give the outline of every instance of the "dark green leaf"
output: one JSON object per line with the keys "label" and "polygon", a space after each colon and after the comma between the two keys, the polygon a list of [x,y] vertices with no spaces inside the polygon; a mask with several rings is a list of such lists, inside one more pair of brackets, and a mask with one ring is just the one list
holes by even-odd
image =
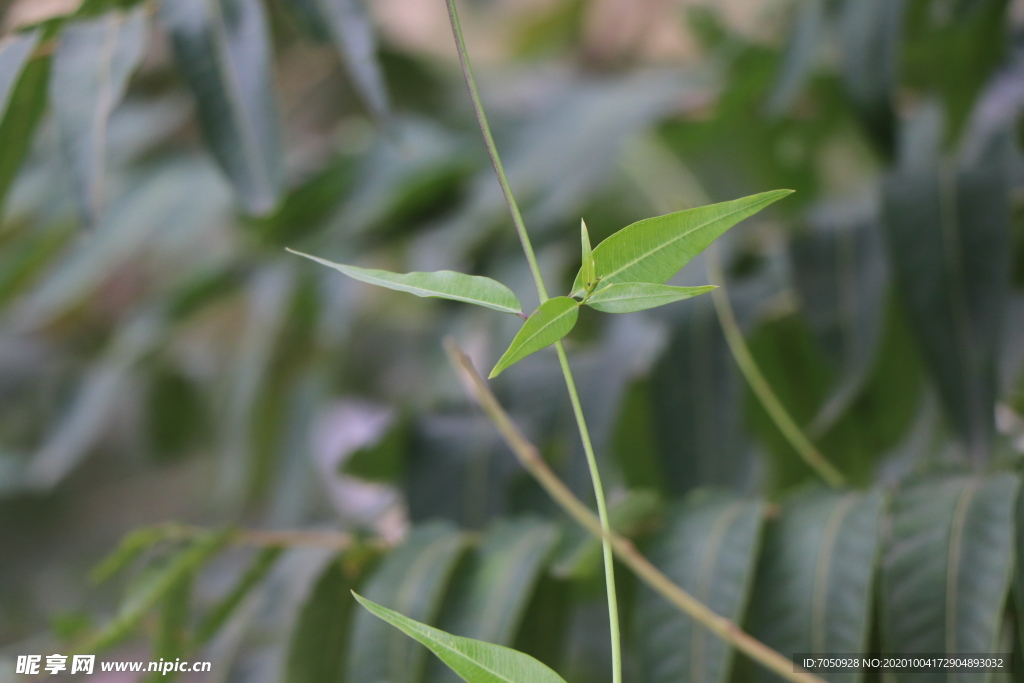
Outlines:
{"label": "dark green leaf", "polygon": [[343,681],[342,677],[355,603],[350,592],[357,587],[355,582],[345,574],[340,558],[335,558],[326,567],[315,584],[302,608],[292,632],[284,683],[331,683]]}
{"label": "dark green leaf", "polygon": [[687,299],[711,291],[715,286],[679,287],[659,284],[639,283],[617,283],[600,289],[585,302],[596,310],[608,313],[629,313],[649,309]]}
{"label": "dark green leaf", "polygon": [[129,79],[143,58],[147,29],[147,14],[145,9],[137,9],[129,13],[115,11],[93,20],[69,24],[61,31],[53,61],[50,96],[64,152],[72,174],[81,211],[87,222],[94,224],[102,209],[108,119],[124,95]]}
{"label": "dark green leaf", "polygon": [[392,418],[390,425],[386,426],[378,441],[358,449],[347,458],[342,466],[341,471],[345,474],[370,481],[393,482],[403,475],[409,451],[412,425],[409,416],[399,415]]}
{"label": "dark green leaf", "polygon": [[954,166],[938,160],[939,126],[920,117],[908,131],[899,168],[884,185],[884,215],[894,273],[914,332],[952,424],[976,461],[986,458],[994,429],[995,369],[1002,319],[1010,278],[1010,227],[1009,188],[1002,161],[1006,148],[996,143],[971,166]]}
{"label": "dark green leaf", "polygon": [[416,272],[401,274],[375,269],[361,268],[333,262],[289,249],[293,253],[334,269],[356,280],[423,297],[441,298],[478,305],[501,312],[522,315],[522,306],[512,291],[503,285],[489,278],[444,270],[430,273]]}
{"label": "dark green leaf", "polygon": [[45,108],[51,58],[47,56],[32,57],[42,34],[37,30],[22,34],[17,34],[6,37],[0,43],[0,140],[5,141],[0,147],[0,202],[2,202],[29,149],[35,128],[41,117]]}
{"label": "dark green leaf", "polygon": [[578,318],[580,304],[573,299],[566,297],[555,297],[543,303],[526,321],[508,348],[493,368],[489,376],[491,378],[498,376],[502,371],[526,357],[560,340],[572,330]]}
{"label": "dark green leaf", "polygon": [[[689,496],[669,514],[665,529],[651,545],[649,555],[652,562],[677,584],[718,614],[738,622],[744,611],[756,561],[764,506],[758,501],[746,501],[729,495],[698,491]],[[652,683],[686,680],[707,683],[722,683],[728,680],[732,657],[731,648],[658,595],[644,588],[638,599],[636,615],[645,680]]]}
{"label": "dark green leaf", "polygon": [[[366,585],[364,591],[368,598],[390,606],[416,620],[429,623],[435,618],[455,565],[464,548],[464,539],[452,524],[437,522],[414,528],[401,546],[388,555]],[[347,665],[347,681],[388,681],[392,683],[418,683],[423,675],[425,652],[369,613],[359,611],[355,618]]]}
{"label": "dark green leaf", "polygon": [[[776,190],[731,201],[695,208],[647,219],[631,224],[604,240],[593,250],[600,289],[612,284],[625,282],[663,284],[691,260],[731,227],[776,201],[792,193],[792,190]],[[583,295],[582,275],[578,274],[572,288],[572,296]]]}
{"label": "dark green leaf", "polygon": [[[983,654],[994,652],[1010,583],[1014,543],[1014,513],[1019,481],[1016,475],[1002,474],[983,477],[930,478],[899,491],[894,498],[882,572],[882,631],[884,651],[899,655],[934,652]],[[948,681],[946,673],[917,673],[897,679],[925,683]]]}
{"label": "dark green leaf", "polygon": [[379,121],[385,121],[389,115],[389,97],[383,72],[377,58],[377,47],[373,23],[362,0],[286,0],[286,4],[291,6],[311,34],[320,40],[333,42],[344,61],[350,76],[371,114]]}
{"label": "dark green leaf", "polygon": [[[779,518],[770,525],[765,539],[761,564],[752,598],[750,626],[753,635],[780,652],[801,652],[822,654],[867,652],[873,587],[872,583],[879,545],[879,525],[883,504],[881,492],[845,493],[814,489],[785,500]],[[833,672],[825,677],[833,683],[862,681],[860,672]],[[761,671],[761,679],[779,680],[774,675]]]}
{"label": "dark green leaf", "polygon": [[561,677],[549,668],[530,656],[508,648],[476,640],[454,636],[411,619],[356,594],[356,599],[371,613],[426,646],[468,683],[566,683]]}
{"label": "dark green leaf", "polygon": [[903,22],[904,0],[844,0],[840,12],[840,34],[843,57],[841,62],[843,85],[863,125],[883,153],[891,156],[895,150],[895,115],[891,104],[896,90],[900,55],[900,38]]}
{"label": "dark green leaf", "polygon": [[241,204],[246,211],[255,215],[265,215],[275,208],[280,198],[283,173],[276,107],[271,76],[271,47],[262,5],[258,0],[161,0],[160,15],[171,37],[176,60],[185,79],[195,95],[200,122],[207,144],[234,185]]}

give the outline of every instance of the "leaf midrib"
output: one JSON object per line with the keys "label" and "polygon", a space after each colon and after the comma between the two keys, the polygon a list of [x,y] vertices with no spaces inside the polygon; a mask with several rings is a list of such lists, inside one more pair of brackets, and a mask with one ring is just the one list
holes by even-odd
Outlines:
{"label": "leaf midrib", "polygon": [[[645,259],[680,240],[688,236],[694,232],[736,214],[752,208],[765,202],[763,199],[761,202],[737,208],[727,213],[719,215],[712,219],[693,227],[689,230],[676,236],[669,240],[635,258],[607,275],[602,276],[599,274],[602,280],[608,280]],[[595,258],[597,250],[600,250],[601,244],[595,250]]]}
{"label": "leaf midrib", "polygon": [[828,592],[828,581],[831,570],[834,547],[838,539],[839,528],[848,516],[857,500],[857,494],[849,494],[837,504],[827,520],[816,564],[813,584],[811,617],[812,653],[824,653],[826,636],[826,612]]}

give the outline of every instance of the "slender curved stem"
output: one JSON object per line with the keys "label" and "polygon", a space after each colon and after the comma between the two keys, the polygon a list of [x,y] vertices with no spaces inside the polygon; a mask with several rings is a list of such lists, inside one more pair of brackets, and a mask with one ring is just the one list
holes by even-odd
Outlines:
{"label": "slender curved stem", "polygon": [[716,247],[712,245],[704,254],[709,281],[718,287],[711,293],[726,340],[736,362],[751,388],[780,431],[798,454],[826,483],[835,488],[845,486],[845,478],[821,453],[804,434],[785,408],[762,373],[751,353],[740,330],[726,290]]}
{"label": "slender curved stem", "polygon": [[[457,11],[454,0],[446,0],[449,17],[463,73],[482,135],[532,274],[540,302],[547,301],[548,295],[525,224],[510,186],[487,120],[473,75]],[[610,526],[604,492],[595,455],[569,363],[562,342],[557,342],[555,346],[583,445],[593,485],[601,530],[610,534]],[[609,540],[605,536],[602,540],[608,606],[613,674],[613,683],[622,683],[621,639],[614,573],[614,557]]]}
{"label": "slender curved stem", "polygon": [[690,617],[752,659],[787,680],[797,683],[824,683],[823,679],[804,671],[798,671],[789,659],[748,634],[732,621],[718,614],[674,583],[643,556],[630,540],[604,527],[593,514],[552,471],[533,444],[522,434],[477,372],[468,357],[449,339],[445,344],[453,364],[466,380],[466,388],[495,425],[502,437],[521,463],[563,509],[592,534],[599,537],[614,550],[615,554],[649,586]]}

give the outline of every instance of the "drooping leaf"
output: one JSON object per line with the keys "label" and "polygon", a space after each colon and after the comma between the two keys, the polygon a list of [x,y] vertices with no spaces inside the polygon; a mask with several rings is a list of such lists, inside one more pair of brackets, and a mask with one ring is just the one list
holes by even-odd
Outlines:
{"label": "drooping leaf", "polygon": [[283,173],[277,115],[271,76],[271,47],[262,4],[257,0],[161,0],[160,16],[170,35],[177,63],[195,96],[200,122],[206,143],[235,187],[239,202],[248,213],[261,216],[273,210],[280,199]]}
{"label": "drooping leaf", "polygon": [[433,652],[464,680],[470,683],[565,683],[564,679],[549,668],[532,657],[509,648],[477,640],[455,636],[410,619],[395,611],[383,607],[357,594],[356,599],[373,614],[429,648]]}
{"label": "drooping leaf", "polygon": [[197,625],[194,632],[193,641],[196,646],[206,645],[220,630],[253,589],[269,574],[283,551],[278,547],[270,547],[262,550],[256,557],[227,595],[210,608]]}
{"label": "drooping leaf", "polygon": [[[1007,473],[981,477],[929,478],[897,492],[893,500],[891,518],[882,569],[882,642],[884,651],[899,655],[923,653],[989,653],[995,650],[1009,587],[1013,563],[1015,502],[1019,486],[1018,476]],[[897,675],[898,681],[944,682],[949,679],[944,672]]]}
{"label": "drooping leaf", "polygon": [[954,429],[977,462],[986,458],[994,429],[994,409],[996,394],[995,366],[1000,342],[1000,331],[1010,279],[1010,212],[1008,183],[1002,162],[1009,145],[994,144],[969,165],[954,165],[940,160],[941,126],[937,115],[926,110],[911,124],[904,139],[899,169],[884,183],[884,218],[894,273],[911,324]]}
{"label": "drooping leaf", "polygon": [[[750,621],[752,634],[781,653],[866,653],[873,591],[872,583],[879,544],[879,525],[883,505],[882,494],[876,490],[865,493],[835,492],[816,488],[795,496],[784,502],[779,518],[769,525],[752,600]],[[827,678],[832,683],[851,683],[862,680],[861,672],[829,672]],[[764,680],[778,680],[763,670],[759,675]]]}
{"label": "drooping leaf", "polygon": [[840,37],[843,56],[841,60],[843,85],[865,129],[882,152],[890,155],[894,153],[896,145],[895,116],[891,103],[896,89],[900,57],[900,41],[905,5],[904,0],[844,0],[840,10]]}
{"label": "drooping leaf", "polygon": [[371,114],[379,121],[385,121],[389,115],[389,98],[384,75],[377,57],[377,43],[371,18],[362,0],[287,0],[286,4],[292,7],[310,34],[319,40],[333,42],[344,61],[350,76]]}
{"label": "drooping leaf", "polygon": [[83,652],[99,652],[114,646],[130,635],[146,614],[184,578],[194,572],[227,543],[232,532],[229,528],[223,531],[209,532],[197,538],[180,551],[162,567],[146,576],[144,581],[134,591],[130,591],[119,613],[110,623],[81,648]]}
{"label": "drooping leaf", "polygon": [[98,583],[105,581],[126,567],[144,552],[174,532],[172,527],[161,525],[157,526],[139,528],[126,535],[121,541],[116,549],[95,566],[90,573],[90,578],[93,582]]}
{"label": "drooping leaf", "polygon": [[352,278],[363,282],[413,294],[420,297],[441,298],[478,305],[498,311],[518,315],[522,315],[522,306],[512,291],[503,285],[489,278],[448,271],[439,271],[431,273],[417,272],[401,274],[375,269],[361,268],[333,262],[289,249],[288,251],[335,269]]}
{"label": "drooping leaf", "polygon": [[494,378],[507,368],[531,354],[560,340],[572,330],[578,318],[579,303],[568,297],[555,297],[543,303],[526,321],[506,351],[498,361],[488,377]]}
{"label": "drooping leaf", "polygon": [[300,612],[291,634],[290,645],[285,674],[285,683],[331,683],[343,681],[342,677],[354,605],[351,594],[356,584],[344,571],[340,558],[335,558],[326,567],[313,587]]}
{"label": "drooping leaf", "polygon": [[[600,289],[616,283],[646,283],[663,284],[728,229],[774,202],[792,193],[792,190],[776,190],[726,202],[681,211],[639,221],[623,228],[600,243],[594,250]],[[572,288],[572,296],[583,294],[581,275],[578,274]]]}
{"label": "drooping leaf", "polygon": [[715,286],[679,287],[660,284],[640,283],[617,283],[600,289],[585,302],[596,310],[607,313],[629,313],[649,309],[687,299],[711,291]]}
{"label": "drooping leaf", "polygon": [[[434,522],[414,528],[400,547],[389,554],[369,579],[363,591],[369,599],[388,605],[418,621],[431,623],[435,618],[456,563],[463,551],[464,543],[462,535],[450,523]],[[347,681],[388,681],[392,683],[417,683],[421,680],[426,652],[389,628],[370,614],[360,611],[355,615],[347,665]]]}
{"label": "drooping leaf", "polygon": [[[449,607],[444,610],[440,626],[452,634],[499,645],[511,646],[535,587],[559,536],[557,526],[537,518],[525,518],[516,520],[499,520],[486,530],[479,548],[471,556],[465,576],[453,583],[454,596]],[[428,665],[425,680],[429,683],[459,680],[443,667]]]}
{"label": "drooping leaf", "polygon": [[53,61],[50,95],[65,155],[72,173],[80,208],[87,222],[94,223],[102,209],[108,119],[123,97],[130,77],[140,63],[144,52],[147,27],[147,11],[140,8],[128,13],[114,11],[93,20],[74,23],[65,27],[60,35]]}
{"label": "drooping leaf", "polygon": [[773,89],[765,108],[769,116],[781,116],[786,115],[801,92],[812,72],[824,32],[826,13],[824,0],[804,0],[797,9],[788,45]]}
{"label": "drooping leaf", "polygon": [[32,141],[32,135],[45,107],[51,60],[50,56],[33,56],[42,34],[38,29],[29,32],[7,36],[0,41],[0,138],[5,142],[0,147],[0,203],[5,196],[23,161]]}
{"label": "drooping leaf", "polygon": [[589,234],[585,222],[581,220],[581,244],[582,252],[581,265],[581,279],[583,286],[586,291],[590,291],[596,283],[596,264],[593,255]]}
{"label": "drooping leaf", "polygon": [[[757,557],[764,506],[760,502],[740,499],[730,495],[696,490],[669,514],[665,529],[651,545],[649,556],[652,562],[677,584],[718,614],[738,622],[744,611]],[[636,617],[645,682],[652,683],[687,680],[705,683],[722,683],[728,680],[732,657],[731,648],[652,591],[643,589],[638,599]]]}

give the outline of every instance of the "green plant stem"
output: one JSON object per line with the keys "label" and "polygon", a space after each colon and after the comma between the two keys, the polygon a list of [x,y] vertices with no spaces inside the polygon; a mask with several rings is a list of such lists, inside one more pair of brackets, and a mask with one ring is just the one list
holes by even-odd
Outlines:
{"label": "green plant stem", "polygon": [[[555,345],[565,382],[568,390],[579,432],[582,440],[595,495],[600,528],[609,533],[611,529],[603,486],[588,429],[566,353],[560,340]],[[614,571],[614,554],[609,540],[602,536],[602,548],[610,627],[614,683],[621,683],[621,646],[618,603]]]}
{"label": "green plant stem", "polygon": [[[544,303],[549,297],[526,227],[510,186],[487,120],[473,75],[460,22],[454,0],[446,0],[449,17],[463,73],[481,133],[533,277],[540,302]],[[569,393],[592,480],[601,528],[606,532],[610,532],[605,496],[591,440],[563,344],[559,341],[555,345],[566,386]],[[609,539],[602,538],[610,631],[613,683],[622,683],[621,639],[614,573],[614,559]]]}
{"label": "green plant stem", "polygon": [[786,410],[757,365],[748,347],[737,322],[726,291],[716,247],[712,245],[705,253],[707,271],[710,282],[718,287],[711,292],[721,325],[732,354],[743,375],[759,400],[786,439],[810,468],[831,486],[837,488],[845,486],[845,478],[821,453],[805,435]]}
{"label": "green plant stem", "polygon": [[797,683],[826,683],[820,678],[805,671],[796,671],[793,662],[744,631],[732,621],[718,614],[674,583],[644,557],[630,540],[608,529],[594,516],[593,512],[574,495],[548,466],[535,446],[522,434],[490,390],[487,384],[476,371],[468,357],[449,339],[445,344],[453,364],[463,377],[468,391],[495,425],[503,439],[523,466],[545,489],[548,494],[571,516],[592,534],[600,538],[631,569],[649,586],[694,620],[755,661],[787,680]]}

